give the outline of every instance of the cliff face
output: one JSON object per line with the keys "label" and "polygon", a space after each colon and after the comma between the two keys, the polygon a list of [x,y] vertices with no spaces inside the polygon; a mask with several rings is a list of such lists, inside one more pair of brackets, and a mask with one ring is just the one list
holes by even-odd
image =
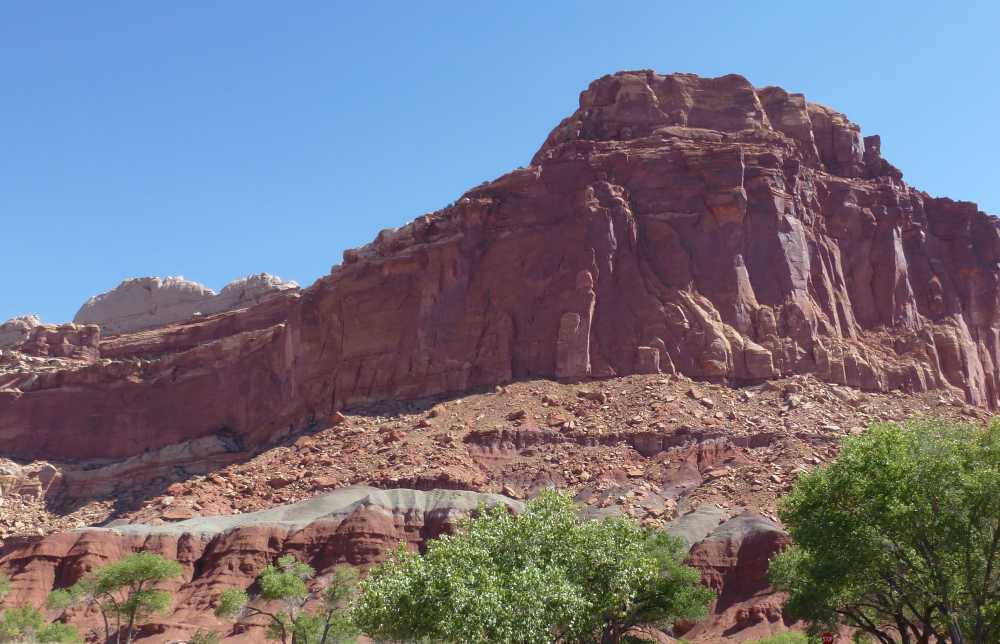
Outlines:
{"label": "cliff face", "polygon": [[903,184],[900,172],[881,157],[878,137],[866,137],[845,116],[777,88],[755,88],[739,75],[712,79],[638,71],[600,78],[581,94],[579,109],[552,132],[529,166],[467,192],[457,203],[396,230],[382,231],[371,245],[345,253],[343,264],[302,292],[280,293],[253,307],[99,341],[97,358],[69,360],[42,373],[9,360],[0,366],[0,453],[29,458],[115,458],[222,431],[252,445],[345,408],[377,401],[463,391],[527,377],[580,378],[676,371],[698,379],[742,383],[801,373],[867,390],[958,388],[972,404],[997,408],[1000,224],[971,204],[930,197]]}

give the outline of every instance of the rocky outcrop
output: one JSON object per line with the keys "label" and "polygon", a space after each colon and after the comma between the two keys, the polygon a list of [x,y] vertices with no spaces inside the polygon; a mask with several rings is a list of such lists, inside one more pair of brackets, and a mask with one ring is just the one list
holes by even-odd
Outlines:
{"label": "rocky outcrop", "polygon": [[[249,587],[260,570],[282,553],[292,553],[313,565],[321,576],[341,562],[363,567],[381,561],[389,550],[402,542],[415,549],[427,540],[455,529],[456,521],[484,505],[504,504],[518,512],[521,503],[496,495],[457,491],[378,490],[361,486],[338,490],[300,503],[244,515],[199,518],[172,524],[151,525],[131,524],[72,531],[6,545],[0,552],[0,571],[10,576],[13,588],[3,603],[7,606],[26,604],[41,606],[50,590],[71,585],[89,571],[134,551],[148,550],[179,561],[184,567],[183,578],[170,588],[174,597],[171,613],[155,618],[142,632],[159,638],[180,637],[201,626],[224,632],[233,624],[216,620],[209,607],[225,586]],[[70,613],[70,621],[85,627],[98,627],[99,615],[78,610]],[[263,629],[255,629],[257,640],[263,640]]]}
{"label": "rocky outcrop", "polygon": [[95,362],[99,355],[99,345],[101,337],[100,328],[96,325],[61,324],[63,325],[37,325],[32,328],[17,349],[21,353],[29,356],[72,359],[88,363]]}
{"label": "rocky outcrop", "polygon": [[0,349],[17,347],[29,337],[32,329],[42,324],[40,319],[35,315],[28,315],[26,316],[21,316],[10,319],[0,325]]}
{"label": "rocky outcrop", "polygon": [[59,469],[50,463],[42,462],[36,462],[24,465],[5,459],[0,459],[0,506],[10,497],[23,497],[40,498],[51,492],[55,491],[63,482],[63,477]]}
{"label": "rocky outcrop", "polygon": [[[8,544],[0,552],[0,571],[11,576],[12,590],[4,605],[30,604],[40,606],[51,589],[69,586],[94,568],[138,550],[149,550],[179,561],[185,569],[182,579],[170,586],[174,599],[170,613],[155,617],[142,630],[160,641],[184,636],[201,627],[229,634],[231,622],[216,619],[210,610],[217,595],[226,587],[248,588],[262,568],[283,553],[292,553],[311,564],[322,577],[336,565],[345,563],[365,568],[383,560],[388,550],[401,543],[418,550],[428,539],[454,531],[458,521],[482,505],[503,504],[517,513],[522,503],[499,495],[459,491],[378,490],[358,485],[336,491],[296,504],[248,514],[197,518],[165,525],[124,524],[78,530]],[[691,634],[710,642],[733,624],[728,613],[751,614],[758,605],[745,603],[766,587],[766,559],[785,543],[778,528],[753,513],[744,513],[720,524],[724,517],[715,506],[705,506],[677,520],[671,530],[693,542],[691,563],[701,569],[707,582],[721,594],[713,617]],[[68,614],[69,621],[85,627],[98,627],[98,615],[75,609]],[[251,627],[240,639],[262,640],[264,629]]]}
{"label": "rocky outcrop", "polygon": [[998,407],[1000,224],[972,204],[931,197],[902,183],[901,174],[880,156],[880,143],[840,114],[777,88],[756,88],[739,75],[712,79],[635,70],[600,78],[581,94],[579,109],[552,132],[529,166],[473,189],[451,206],[397,229],[381,231],[373,243],[345,253],[343,264],[302,292],[282,292],[254,307],[102,341],[98,364],[20,380],[0,393],[0,452],[32,458],[122,457],[226,430],[252,446],[290,428],[321,421],[340,408],[470,390],[528,377],[578,379],[660,371],[718,382],[745,383],[804,373],[867,391],[957,389],[976,406]]}
{"label": "rocky outcrop", "polygon": [[273,293],[298,288],[296,282],[286,282],[275,276],[262,273],[234,280],[225,286],[218,294],[201,284],[178,277],[148,277],[128,279],[112,290],[90,298],[75,315],[74,322],[80,324],[96,324],[109,336],[163,326],[199,315],[210,315],[255,304]]}
{"label": "rocky outcrop", "polygon": [[793,620],[785,618],[783,611],[784,597],[773,592],[767,581],[769,560],[790,543],[787,534],[774,522],[751,511],[746,511],[725,521],[691,548],[690,563],[702,572],[702,582],[717,593],[709,618],[695,626],[690,635],[694,637],[708,633],[730,634],[738,630],[742,637],[764,636],[785,630]]}
{"label": "rocky outcrop", "polygon": [[118,459],[136,456],[197,439],[220,435],[246,446],[264,443],[288,431],[290,426],[307,426],[316,415],[307,400],[295,403],[290,369],[293,360],[285,353],[288,343],[286,319],[299,293],[292,291],[276,294],[250,310],[231,311],[182,324],[100,340],[97,359],[56,361],[52,364],[22,359],[0,360],[0,454],[18,458],[75,461],[83,459]]}

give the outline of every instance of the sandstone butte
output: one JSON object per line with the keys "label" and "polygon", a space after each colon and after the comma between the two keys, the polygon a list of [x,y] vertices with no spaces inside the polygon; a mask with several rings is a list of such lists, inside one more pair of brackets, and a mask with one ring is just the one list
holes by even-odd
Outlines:
{"label": "sandstone butte", "polygon": [[[384,230],[369,245],[344,253],[343,262],[309,288],[278,290],[241,307],[114,335],[116,325],[19,325],[24,342],[0,355],[0,455],[21,460],[112,463],[218,436],[252,450],[293,432],[330,424],[339,412],[382,402],[462,394],[534,377],[572,381],[659,373],[730,385],[747,385],[802,374],[868,392],[958,391],[968,404],[992,410],[998,407],[1000,223],[970,203],[930,196],[903,183],[901,172],[881,157],[879,136],[866,136],[843,115],[776,87],[756,88],[737,74],[715,78],[632,70],[600,78],[580,94],[579,108],[555,128],[528,165],[467,192],[453,204],[396,229]],[[150,633],[162,639],[175,634],[212,600],[203,587],[249,581],[267,557],[284,547],[307,550],[315,562],[371,563],[383,545],[402,536],[415,545],[442,530],[417,529],[429,521],[381,500],[375,518],[358,519],[348,539],[342,518],[309,528],[241,526],[209,535],[205,529],[92,529],[6,543],[0,551],[0,567],[15,571],[15,596],[33,601],[116,553],[143,546],[176,555],[189,566],[178,609]],[[780,598],[764,594],[766,557],[784,543],[779,527],[749,513],[700,532],[691,553],[707,580],[723,592],[714,613],[740,609],[701,633],[707,642],[761,621],[782,624]],[[751,608],[737,608],[747,597],[759,597]],[[260,628],[240,636],[261,639]]]}

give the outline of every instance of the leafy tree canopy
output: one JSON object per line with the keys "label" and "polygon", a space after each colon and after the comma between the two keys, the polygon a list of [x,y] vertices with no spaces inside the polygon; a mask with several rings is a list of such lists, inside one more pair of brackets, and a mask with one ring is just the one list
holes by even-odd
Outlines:
{"label": "leafy tree canopy", "polygon": [[132,641],[137,623],[155,613],[163,611],[170,607],[171,597],[169,593],[155,588],[158,584],[180,576],[183,570],[180,564],[153,553],[140,552],[130,554],[115,562],[99,568],[70,588],[54,591],[48,598],[48,607],[63,610],[73,605],[84,604],[96,606],[100,612],[104,621],[106,639],[110,639],[113,633],[118,642],[124,633],[127,643]]}
{"label": "leafy tree canopy", "polygon": [[38,610],[30,606],[22,606],[6,610],[0,620],[0,642],[37,642],[43,644],[77,644],[83,641],[77,629],[70,625],[58,622],[49,624]]}
{"label": "leafy tree canopy", "polygon": [[21,606],[4,611],[0,625],[0,641],[16,641],[26,638],[39,630],[44,624],[44,620],[39,611],[29,606]]}
{"label": "leafy tree canopy", "polygon": [[698,572],[682,564],[687,551],[680,542],[667,535],[651,533],[625,519],[581,521],[571,498],[549,490],[528,504],[524,512],[516,516],[502,506],[482,510],[479,517],[463,522],[459,534],[430,541],[423,557],[400,547],[361,584],[361,594],[353,616],[358,626],[367,634],[384,639],[456,642],[620,642],[630,628],[643,624],[668,625],[677,619],[694,619],[703,615],[712,593],[698,584]]}
{"label": "leafy tree canopy", "polygon": [[791,593],[787,607],[793,615],[824,625],[846,623],[885,643],[939,641],[988,643],[1000,640],[1000,423],[984,428],[941,420],[921,420],[904,425],[877,424],[864,435],[848,440],[834,463],[801,477],[779,512],[795,544],[771,562],[771,576],[776,587]]}
{"label": "leafy tree canopy", "polygon": [[[291,555],[285,555],[264,569],[258,577],[259,594],[253,598],[243,589],[231,588],[224,590],[219,597],[215,611],[218,616],[236,617],[262,615],[269,619],[268,636],[272,639],[295,644],[330,644],[356,641],[357,631],[350,619],[347,610],[357,582],[357,572],[349,566],[337,566],[333,571],[327,584],[319,591],[310,591],[310,582],[315,576],[314,569]],[[279,602],[283,610],[269,611],[266,606],[252,605],[261,602]],[[307,611],[306,604],[313,600],[319,600],[318,605]]]}

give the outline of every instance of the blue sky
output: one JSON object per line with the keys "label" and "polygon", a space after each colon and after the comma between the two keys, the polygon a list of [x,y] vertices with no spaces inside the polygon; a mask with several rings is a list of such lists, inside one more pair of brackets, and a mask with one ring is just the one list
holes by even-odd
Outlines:
{"label": "blue sky", "polygon": [[579,92],[594,78],[621,69],[743,74],[758,86],[777,84],[844,112],[868,133],[882,134],[884,155],[902,169],[907,181],[931,193],[975,201],[986,211],[1000,214],[1000,4],[992,2],[934,3],[898,2],[451,2],[331,2],[24,2],[0,3],[0,319],[33,312],[52,322],[67,321],[86,298],[132,276],[181,274],[217,289],[237,276],[264,270],[307,285],[339,262],[343,249],[366,243],[378,232],[450,203],[467,189],[527,162],[553,126],[576,107]]}

